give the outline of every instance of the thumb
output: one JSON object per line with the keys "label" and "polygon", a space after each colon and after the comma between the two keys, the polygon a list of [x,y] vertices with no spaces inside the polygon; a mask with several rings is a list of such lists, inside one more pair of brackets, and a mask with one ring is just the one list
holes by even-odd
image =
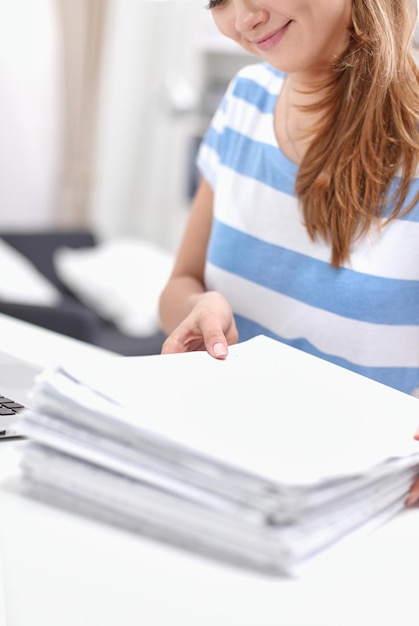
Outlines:
{"label": "thumb", "polygon": [[224,341],[217,341],[211,345],[209,349],[208,347],[208,352],[216,358],[221,359],[226,358],[228,354],[228,347],[226,342]]}
{"label": "thumb", "polygon": [[216,333],[213,332],[205,335],[204,340],[206,349],[209,354],[215,358],[220,359],[225,359],[228,354],[228,344],[224,334],[218,332]]}

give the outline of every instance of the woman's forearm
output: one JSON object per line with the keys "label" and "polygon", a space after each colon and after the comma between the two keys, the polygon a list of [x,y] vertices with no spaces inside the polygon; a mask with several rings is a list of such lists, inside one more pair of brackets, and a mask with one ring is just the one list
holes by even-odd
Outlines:
{"label": "woman's forearm", "polygon": [[191,311],[199,298],[205,291],[204,287],[199,280],[191,276],[177,276],[171,278],[164,289],[161,295],[159,305],[160,322],[163,330],[166,334],[170,334],[187,316]]}

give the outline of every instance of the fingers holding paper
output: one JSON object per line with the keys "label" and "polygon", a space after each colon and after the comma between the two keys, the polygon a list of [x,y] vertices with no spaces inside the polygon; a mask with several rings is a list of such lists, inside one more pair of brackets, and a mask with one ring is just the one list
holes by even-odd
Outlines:
{"label": "fingers holding paper", "polygon": [[162,346],[162,354],[206,350],[213,358],[222,359],[228,355],[228,346],[238,342],[238,334],[230,305],[221,295],[215,292],[207,292],[200,295],[190,313],[168,337]]}
{"label": "fingers holding paper", "polygon": [[[408,496],[406,500],[406,505],[409,506],[418,505],[419,503],[419,477],[417,477],[410,490]],[[414,436],[414,438],[419,441],[419,427]]]}
{"label": "fingers holding paper", "polygon": [[406,501],[406,505],[409,506],[417,505],[419,502],[419,478],[417,478],[411,488],[409,492],[409,494]]}

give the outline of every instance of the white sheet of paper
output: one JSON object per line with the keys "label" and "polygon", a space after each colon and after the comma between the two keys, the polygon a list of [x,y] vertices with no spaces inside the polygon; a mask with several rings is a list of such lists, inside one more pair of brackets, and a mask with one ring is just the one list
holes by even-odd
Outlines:
{"label": "white sheet of paper", "polygon": [[0,553],[0,626],[6,626],[6,615],[5,604],[4,583],[2,563],[2,558]]}
{"label": "white sheet of paper", "polygon": [[96,367],[70,364],[68,371],[87,384],[123,403],[130,410],[125,417],[128,421],[209,455],[275,480],[306,483],[328,475],[359,472],[389,457],[419,452],[419,443],[412,439],[419,421],[419,405],[417,399],[262,336],[231,347],[226,361],[216,361],[204,352],[140,357],[115,357],[98,361]]}

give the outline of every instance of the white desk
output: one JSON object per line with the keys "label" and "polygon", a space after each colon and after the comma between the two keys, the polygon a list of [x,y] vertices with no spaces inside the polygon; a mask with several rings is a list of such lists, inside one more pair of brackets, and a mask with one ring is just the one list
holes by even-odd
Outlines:
{"label": "white desk", "polygon": [[[419,566],[419,509],[406,511],[381,529],[369,535],[350,539],[311,563],[299,580],[273,579],[221,565],[22,497],[17,490],[19,447],[23,442],[2,441],[0,445],[0,553],[3,563],[7,626],[165,626],[169,624],[187,626],[352,626],[389,625],[418,626]],[[31,359],[38,347],[44,348],[38,362],[45,365],[56,360],[57,356],[87,354],[94,348],[0,316],[0,336],[6,349],[19,339],[18,356]]]}

